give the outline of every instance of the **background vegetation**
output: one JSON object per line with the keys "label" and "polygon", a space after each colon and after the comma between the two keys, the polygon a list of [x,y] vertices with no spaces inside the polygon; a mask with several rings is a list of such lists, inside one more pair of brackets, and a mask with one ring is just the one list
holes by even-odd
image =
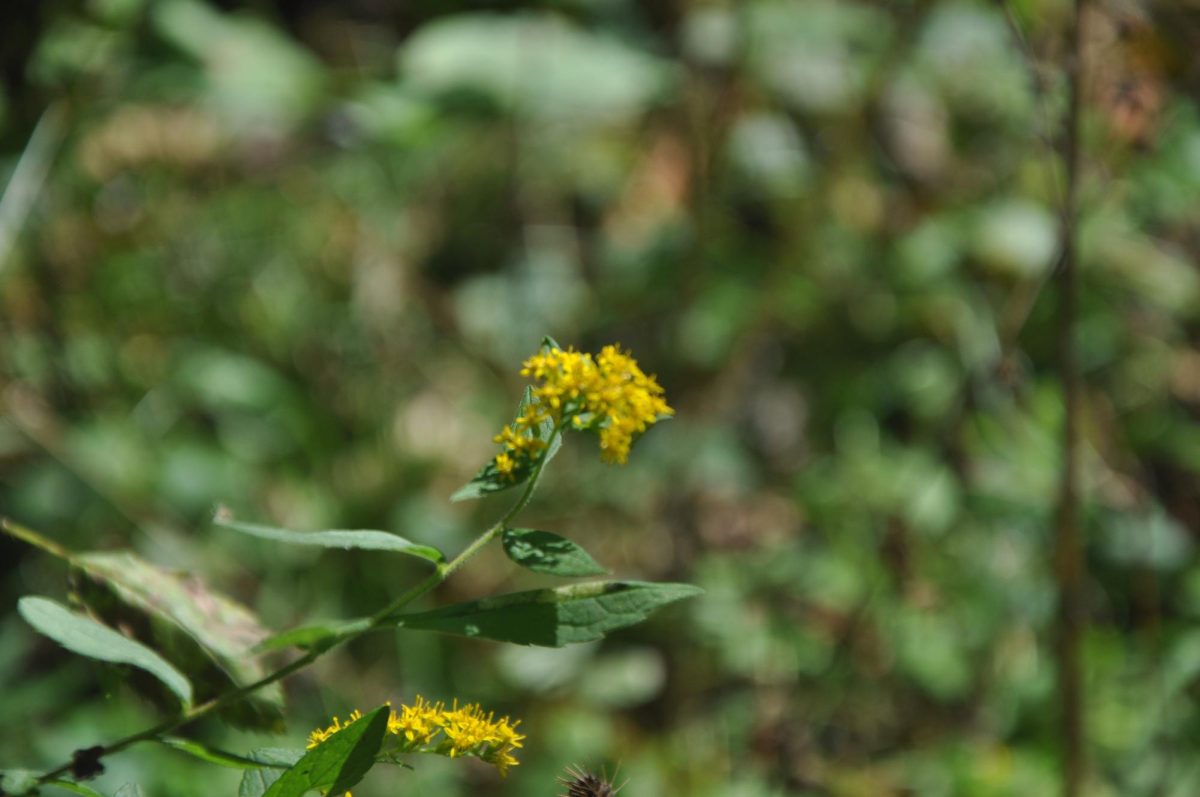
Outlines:
{"label": "background vegetation", "polygon": [[[678,418],[647,435],[626,468],[604,467],[578,439],[567,444],[526,518],[574,537],[621,576],[697,583],[708,592],[600,645],[546,651],[429,636],[368,637],[287,683],[293,743],[333,715],[415,695],[473,700],[524,719],[524,763],[502,781],[489,768],[423,760],[415,772],[375,771],[357,795],[551,795],[564,764],[619,763],[627,797],[1043,795],[1058,789],[1051,530],[1061,468],[1062,395],[1054,370],[1057,237],[1063,166],[1051,146],[1063,121],[1066,0],[864,2],[556,0],[541,2],[204,2],[197,0],[8,3],[0,13],[0,171],[8,185],[0,216],[0,511],[76,549],[133,548],[157,563],[204,574],[282,629],[304,618],[365,614],[419,576],[421,565],[369,553],[277,548],[210,525],[213,508],[292,528],[383,528],[455,552],[497,509],[446,501],[487,457],[522,388],[517,367],[546,333],[588,351],[619,340],[664,384]],[[1200,792],[1200,426],[1200,109],[1200,11],[1172,0],[1095,0],[1086,21],[1079,342],[1083,378],[1083,524],[1087,541],[1086,728],[1093,795],[1192,795]],[[92,665],[33,635],[13,610],[18,594],[63,594],[62,566],[8,538],[0,541],[0,766],[37,766],[145,726],[155,715]],[[99,789],[139,781],[151,795],[233,794],[239,774],[142,747],[112,759]],[[542,583],[492,552],[438,590],[434,604]],[[192,733],[235,750],[279,742],[201,723]]]}

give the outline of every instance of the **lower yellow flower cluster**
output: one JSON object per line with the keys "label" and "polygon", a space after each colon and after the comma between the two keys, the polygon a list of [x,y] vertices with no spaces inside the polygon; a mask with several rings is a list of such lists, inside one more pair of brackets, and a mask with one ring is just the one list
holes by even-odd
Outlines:
{"label": "lower yellow flower cluster", "polygon": [[[412,705],[401,706],[399,711],[391,710],[388,720],[387,733],[396,740],[382,752],[389,754],[416,753],[431,753],[450,757],[473,756],[495,766],[501,775],[505,775],[509,767],[519,764],[512,751],[522,747],[523,736],[516,729],[520,722],[511,720],[506,716],[499,719],[476,704],[466,704],[460,707],[456,700],[448,710],[443,702],[429,703],[418,695]],[[362,716],[356,709],[343,724],[336,715],[327,727],[314,730],[309,737],[308,748],[314,748]]]}

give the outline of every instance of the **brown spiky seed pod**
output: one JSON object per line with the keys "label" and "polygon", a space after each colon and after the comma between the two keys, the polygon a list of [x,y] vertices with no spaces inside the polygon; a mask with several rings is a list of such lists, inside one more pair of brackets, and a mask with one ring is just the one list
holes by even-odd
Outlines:
{"label": "brown spiky seed pod", "polygon": [[569,789],[563,797],[614,797],[617,791],[612,784],[600,777],[582,770],[568,768],[567,773],[572,776],[571,780],[559,779],[564,784]]}

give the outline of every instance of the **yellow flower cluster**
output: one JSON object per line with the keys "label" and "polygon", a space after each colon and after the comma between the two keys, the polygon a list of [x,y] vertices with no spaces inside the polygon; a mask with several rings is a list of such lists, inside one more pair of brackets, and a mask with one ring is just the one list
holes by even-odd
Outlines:
{"label": "yellow flower cluster", "polygon": [[495,460],[497,471],[506,478],[513,478],[517,468],[534,460],[546,446],[546,442],[536,437],[538,424],[549,416],[536,404],[529,404],[523,413],[515,419],[513,423],[503,429],[493,440],[497,443],[503,445],[504,450]]}
{"label": "yellow flower cluster", "polygon": [[567,419],[575,429],[596,429],[599,433],[602,460],[609,463],[626,464],[633,441],[658,419],[674,414],[665,401],[663,387],[640,369],[635,359],[615,345],[608,345],[596,356],[571,349],[547,348],[525,361],[521,373],[542,383],[532,391],[535,401],[527,405],[523,413],[494,440],[505,448],[495,461],[497,471],[507,477],[524,464],[533,460],[546,444],[533,434],[538,424],[550,418],[558,428]]}
{"label": "yellow flower cluster", "polygon": [[315,729],[310,733],[307,748],[312,749],[362,717],[361,711],[353,710],[344,725],[337,716],[334,716],[330,725],[323,729]]}
{"label": "yellow flower cluster", "polygon": [[[451,757],[474,756],[495,766],[501,775],[505,775],[509,767],[519,764],[512,751],[522,747],[523,736],[516,731],[519,721],[513,722],[506,716],[499,719],[476,704],[458,705],[456,700],[448,710],[443,702],[429,703],[418,695],[412,705],[401,706],[399,711],[392,709],[388,716],[387,734],[397,737],[396,744],[389,752],[402,753],[418,752],[439,754]],[[308,748],[314,748],[362,716],[355,710],[344,725],[336,716],[327,728],[314,730],[309,737]]]}

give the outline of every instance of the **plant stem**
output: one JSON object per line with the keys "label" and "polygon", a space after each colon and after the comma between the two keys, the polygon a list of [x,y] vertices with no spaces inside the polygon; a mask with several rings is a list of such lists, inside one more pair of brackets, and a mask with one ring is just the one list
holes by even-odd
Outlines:
{"label": "plant stem", "polygon": [[1086,624],[1084,593],[1086,569],[1083,538],[1079,522],[1080,487],[1079,428],[1081,409],[1081,382],[1074,338],[1078,304],[1077,254],[1078,234],[1078,198],[1081,158],[1081,124],[1084,70],[1083,57],[1083,29],[1087,0],[1075,0],[1069,47],[1066,55],[1069,86],[1068,109],[1062,141],[1066,186],[1060,228],[1062,257],[1059,271],[1058,358],[1065,413],[1062,442],[1064,458],[1056,530],[1054,569],[1058,592],[1058,623],[1057,660],[1062,760],[1062,795],[1076,797],[1081,793],[1086,773],[1086,761],[1082,661],[1082,645]]}
{"label": "plant stem", "polygon": [[[554,430],[543,454],[534,469],[520,497],[504,515],[449,562],[439,564],[432,574],[403,593],[387,606],[372,616],[366,626],[333,640],[329,645],[312,649],[304,655],[254,682],[225,693],[193,707],[170,719],[102,747],[96,759],[121,751],[137,743],[155,739],[191,723],[258,690],[305,668],[330,651],[395,622],[401,609],[437,587],[506,528],[511,520],[523,510],[530,500],[547,460],[550,447],[562,432],[561,426]],[[44,784],[72,771],[74,760],[40,775],[37,784]],[[27,541],[36,544],[16,530],[20,528],[5,521],[5,529]]]}

